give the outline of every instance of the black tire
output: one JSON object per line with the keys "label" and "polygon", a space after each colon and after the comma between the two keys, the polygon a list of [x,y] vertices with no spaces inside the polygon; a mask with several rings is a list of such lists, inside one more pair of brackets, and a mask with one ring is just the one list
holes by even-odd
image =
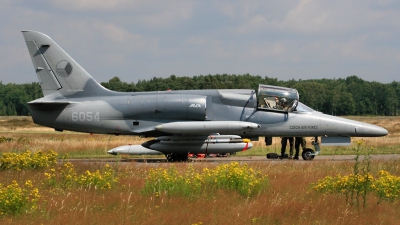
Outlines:
{"label": "black tire", "polygon": [[278,159],[279,157],[280,156],[276,153],[269,153],[266,155],[267,159]]}
{"label": "black tire", "polygon": [[303,150],[302,155],[303,160],[313,160],[315,156],[314,154],[313,156],[314,151],[312,149],[308,148],[307,148]]}

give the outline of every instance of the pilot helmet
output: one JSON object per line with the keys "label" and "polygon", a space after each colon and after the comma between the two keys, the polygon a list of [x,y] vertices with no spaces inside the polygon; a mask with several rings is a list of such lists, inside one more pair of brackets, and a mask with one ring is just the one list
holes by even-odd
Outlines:
{"label": "pilot helmet", "polygon": [[286,104],[287,102],[286,98],[281,98],[280,101],[281,103]]}

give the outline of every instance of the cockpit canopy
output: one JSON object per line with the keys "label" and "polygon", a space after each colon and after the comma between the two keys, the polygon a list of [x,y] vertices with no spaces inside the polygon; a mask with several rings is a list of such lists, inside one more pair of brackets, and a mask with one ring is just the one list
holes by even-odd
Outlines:
{"label": "cockpit canopy", "polygon": [[260,84],[258,90],[258,109],[264,110],[268,110],[286,112],[291,112],[295,110],[298,104],[299,100],[299,95],[297,90],[289,88],[269,85],[264,85]]}

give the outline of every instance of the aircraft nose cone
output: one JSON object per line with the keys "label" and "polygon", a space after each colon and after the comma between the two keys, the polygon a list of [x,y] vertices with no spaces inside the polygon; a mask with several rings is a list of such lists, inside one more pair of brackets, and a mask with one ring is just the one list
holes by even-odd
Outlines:
{"label": "aircraft nose cone", "polygon": [[[368,137],[368,136],[373,137],[382,136],[386,136],[388,133],[388,131],[384,128],[377,126],[369,124],[363,124],[362,128],[360,132],[363,136]],[[358,130],[357,133],[359,133]]]}

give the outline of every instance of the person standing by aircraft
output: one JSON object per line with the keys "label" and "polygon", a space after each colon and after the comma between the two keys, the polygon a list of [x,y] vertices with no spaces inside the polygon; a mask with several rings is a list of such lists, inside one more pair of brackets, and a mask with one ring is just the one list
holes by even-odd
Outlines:
{"label": "person standing by aircraft", "polygon": [[289,152],[290,154],[289,159],[292,159],[293,157],[294,138],[292,137],[281,137],[281,156],[278,158],[283,159],[285,156],[286,149],[287,143],[288,140],[289,142],[290,152]]}
{"label": "person standing by aircraft", "polygon": [[299,160],[299,151],[300,145],[301,145],[303,152],[306,147],[306,141],[304,137],[295,137],[295,145],[294,143],[295,149],[295,153],[294,160]]}

